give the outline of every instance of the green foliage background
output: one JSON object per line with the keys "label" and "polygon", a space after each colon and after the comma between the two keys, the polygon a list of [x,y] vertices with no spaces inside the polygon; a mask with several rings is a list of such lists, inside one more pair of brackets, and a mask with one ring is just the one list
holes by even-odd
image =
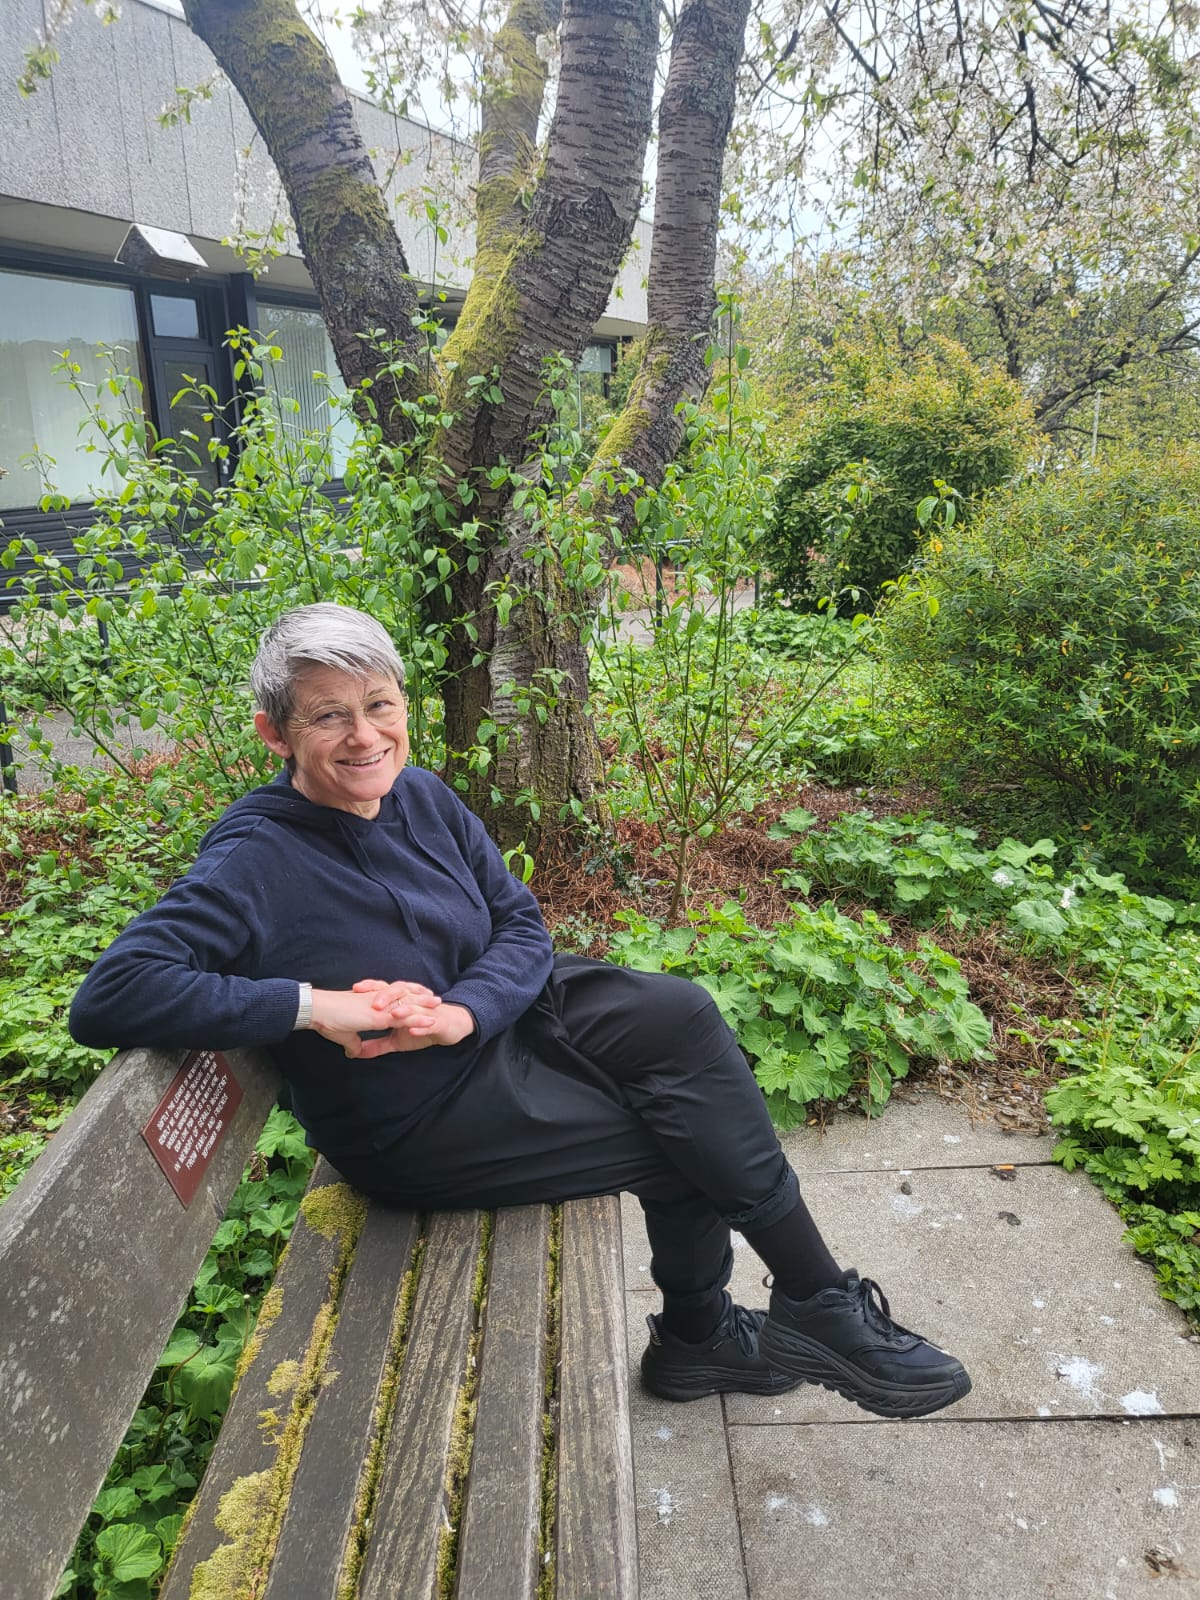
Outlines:
{"label": "green foliage background", "polygon": [[844,345],[838,388],[824,396],[803,425],[795,455],[783,475],[764,542],[763,559],[779,590],[807,606],[850,586],[863,592],[854,609],[870,609],[884,586],[907,568],[919,548],[918,506],[945,485],[968,516],[982,492],[1011,478],[1029,463],[1036,444],[1031,411],[1018,386],[997,371],[978,368],[960,345],[938,338],[927,341],[917,357],[905,357],[883,345]]}
{"label": "green foliage background", "polygon": [[921,724],[922,765],[971,790],[998,783],[991,800],[1010,821],[1032,814],[1059,819],[1098,845],[1107,860],[1145,885],[1163,885],[1192,898],[1200,883],[1200,667],[1195,640],[1200,601],[1200,457],[1190,453],[1153,461],[1136,457],[1063,469],[991,496],[973,522],[928,546],[919,580],[897,596],[885,618],[879,644]]}

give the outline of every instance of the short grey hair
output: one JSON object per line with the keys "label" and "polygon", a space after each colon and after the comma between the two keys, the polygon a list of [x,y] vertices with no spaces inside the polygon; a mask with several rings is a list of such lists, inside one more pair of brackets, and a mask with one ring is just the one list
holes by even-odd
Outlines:
{"label": "short grey hair", "polygon": [[370,615],[347,606],[324,602],[298,607],[282,614],[263,634],[251,671],[250,684],[257,705],[275,728],[282,729],[294,713],[296,679],[309,666],[327,666],[363,679],[374,673],[394,679],[401,690],[405,684],[405,670],[394,643],[382,625]]}

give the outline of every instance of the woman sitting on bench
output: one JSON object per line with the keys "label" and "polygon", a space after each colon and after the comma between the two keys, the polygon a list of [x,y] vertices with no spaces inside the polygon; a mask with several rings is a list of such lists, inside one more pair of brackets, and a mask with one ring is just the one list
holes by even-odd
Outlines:
{"label": "woman sitting on bench", "polygon": [[[814,1381],[884,1417],[920,1416],[952,1403],[971,1388],[961,1363],[893,1322],[878,1286],[835,1263],[805,1205],[747,1063],[709,994],[687,980],[554,953],[533,895],[510,874],[478,819],[431,772],[409,767],[403,666],[385,629],[365,614],[329,603],[288,611],[263,636],[252,673],[258,734],[285,765],[275,780],[232,804],[205,837],[195,866],[101,956],[73,1001],[70,1030],[87,1046],[264,1047],[277,1062],[309,1141],[355,1187],[377,1200],[415,1209],[486,1208],[632,1191],[643,1206],[663,1312],[653,1315],[641,1372],[653,1393],[680,1401],[729,1390],[769,1394]],[[750,1311],[730,1302],[731,1228],[738,1229],[774,1274],[769,1311]]]}

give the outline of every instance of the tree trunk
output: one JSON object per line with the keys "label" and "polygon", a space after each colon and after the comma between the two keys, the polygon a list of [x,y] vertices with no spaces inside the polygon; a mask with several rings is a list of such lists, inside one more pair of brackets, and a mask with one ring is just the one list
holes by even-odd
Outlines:
{"label": "tree trunk", "polygon": [[[238,90],[280,175],[342,376],[350,389],[375,378],[395,347],[415,369],[424,351],[417,291],[352,112],[350,100],[326,51],[297,14],[295,0],[183,0],[185,18]],[[396,389],[388,382],[374,385],[375,400],[387,437],[395,439],[402,431],[400,419],[389,403]]]}
{"label": "tree trunk", "polygon": [[737,72],[742,58],[750,0],[687,0],[677,19],[667,83],[658,113],[659,146],[652,245],[648,281],[649,326],[639,367],[622,414],[604,440],[590,472],[593,515],[610,516],[625,530],[632,524],[634,496],[601,489],[600,479],[622,467],[653,487],[677,452],[686,426],[678,404],[701,399],[709,381],[705,355],[716,305],[714,281],[723,160],[734,111]]}
{"label": "tree trunk", "polygon": [[[509,843],[598,808],[599,753],[587,706],[587,660],[581,637],[582,601],[569,593],[559,556],[513,496],[514,484],[534,482],[540,469],[535,439],[546,417],[545,362],[558,353],[576,363],[604,308],[638,216],[657,56],[658,6],[646,0],[513,0],[497,44],[503,73],[485,93],[477,197],[477,253],[463,312],[443,352],[444,409],[453,419],[434,442],[449,484],[465,487],[463,517],[480,527],[469,552],[464,534],[442,622],[461,619],[451,631],[444,702],[450,768],[494,833]],[[281,175],[343,376],[355,385],[377,367],[377,348],[357,335],[378,329],[415,359],[421,352],[415,289],[342,89],[327,56],[287,0],[184,0],[186,16],[244,98]],[[749,0],[687,0],[678,20],[660,124],[663,138],[650,291],[652,361],[647,361],[609,450],[655,482],[682,437],[675,402],[704,391],[704,347],[711,321],[720,169]],[[545,75],[535,40],[555,25],[561,7],[561,80],[544,158],[535,157]],[[469,758],[485,723],[499,730],[492,764]],[[490,477],[501,466],[510,469],[506,484]]]}
{"label": "tree trunk", "polygon": [[[657,37],[657,12],[652,0],[568,0],[563,9],[560,80],[545,158],[521,225],[496,226],[496,215],[512,218],[513,182],[504,168],[478,187],[476,208],[488,257],[477,260],[461,317],[442,354],[451,373],[445,402],[455,419],[437,444],[448,471],[454,479],[505,460],[516,468],[524,462],[543,396],[545,360],[558,352],[577,362],[606,305],[616,274],[631,240],[641,195],[642,169],[649,137]],[[503,399],[489,404],[469,380],[495,371]]]}

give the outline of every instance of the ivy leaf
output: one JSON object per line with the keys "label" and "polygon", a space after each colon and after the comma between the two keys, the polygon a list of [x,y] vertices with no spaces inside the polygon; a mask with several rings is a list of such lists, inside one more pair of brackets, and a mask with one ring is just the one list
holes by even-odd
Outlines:
{"label": "ivy leaf", "polygon": [[106,1562],[112,1577],[118,1584],[152,1577],[162,1565],[162,1550],[158,1539],[143,1528],[130,1524],[120,1523],[107,1526],[96,1537],[96,1551]]}

